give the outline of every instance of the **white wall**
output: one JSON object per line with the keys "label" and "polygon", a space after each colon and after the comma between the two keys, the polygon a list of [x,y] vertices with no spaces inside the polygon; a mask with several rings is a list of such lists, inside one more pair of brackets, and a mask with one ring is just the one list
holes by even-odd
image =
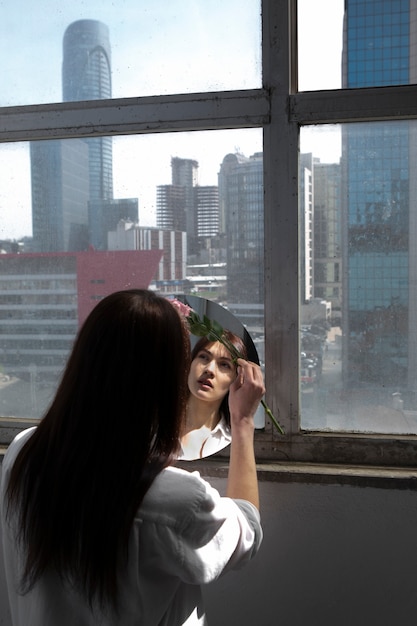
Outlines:
{"label": "white wall", "polygon": [[[260,552],[249,566],[238,572],[232,572],[205,589],[209,626],[412,626],[417,623],[417,491],[350,486],[295,483],[263,482],[261,486],[262,517],[265,536]],[[0,626],[10,626],[4,580],[0,571]],[[225,479],[214,478],[210,481],[222,492],[225,485]]]}

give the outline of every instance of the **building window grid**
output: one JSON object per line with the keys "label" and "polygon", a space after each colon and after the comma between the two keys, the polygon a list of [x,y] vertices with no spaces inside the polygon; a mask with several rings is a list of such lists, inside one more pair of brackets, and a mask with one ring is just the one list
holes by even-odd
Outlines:
{"label": "building window grid", "polygon": [[[408,1],[404,3],[391,3],[379,4],[379,11],[376,3],[349,3],[349,22],[347,28],[347,37],[351,55],[351,66],[348,73],[349,83],[357,86],[407,84],[409,80],[409,59],[405,49],[409,44],[409,6]],[[354,64],[355,50],[360,51],[361,62],[356,65]],[[383,60],[381,64],[381,55]]]}

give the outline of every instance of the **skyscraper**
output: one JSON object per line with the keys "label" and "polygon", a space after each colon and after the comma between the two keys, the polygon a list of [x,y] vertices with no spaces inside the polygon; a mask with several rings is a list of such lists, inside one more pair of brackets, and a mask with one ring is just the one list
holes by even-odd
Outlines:
{"label": "skyscraper", "polygon": [[158,185],[156,192],[156,200],[157,226],[162,229],[171,230],[176,230],[186,232],[186,214],[185,191],[184,187],[171,184],[165,185]]}
{"label": "skyscraper", "polygon": [[322,163],[316,157],[313,161],[314,196],[314,296],[330,302],[332,306],[333,318],[339,318],[342,298],[341,280],[342,276],[340,203],[341,199],[340,192],[341,182],[340,163]]}
{"label": "skyscraper", "polygon": [[219,187],[220,219],[224,218],[227,240],[227,297],[229,303],[250,304],[263,305],[264,298],[263,275],[262,271],[264,250],[263,209],[263,158],[262,153],[257,153],[248,158],[240,153],[226,155],[223,160],[218,177]]}
{"label": "skyscraper", "polygon": [[88,229],[89,173],[88,158],[88,146],[80,138],[62,141],[58,140],[35,142],[30,143],[32,202],[33,240],[35,252],[70,251],[87,250],[89,240]]}
{"label": "skyscraper", "polygon": [[219,234],[219,211],[218,186],[195,186],[195,205],[197,209],[197,235],[199,239],[215,237]]}
{"label": "skyscraper", "polygon": [[[343,223],[344,227],[343,250],[344,277],[343,302],[344,347],[343,354],[344,380],[347,385],[365,384],[382,389],[400,389],[414,395],[417,388],[415,377],[417,361],[416,330],[417,309],[416,264],[417,231],[415,175],[417,146],[414,121],[344,125],[342,139],[342,184],[347,185],[344,190]],[[343,87],[347,88],[405,84],[416,82],[417,52],[417,0],[398,0],[387,2],[383,0],[345,0],[343,67]]]}
{"label": "skyscraper", "polygon": [[172,180],[172,185],[177,188],[179,187],[183,189],[184,199],[184,211],[185,225],[179,229],[187,231],[187,247],[188,255],[197,254],[199,249],[197,237],[198,232],[197,215],[197,209],[195,203],[195,193],[194,189],[198,182],[198,162],[192,159],[187,159],[176,157],[171,158]]}
{"label": "skyscraper", "polygon": [[201,240],[217,236],[219,232],[219,211],[218,190],[217,186],[198,186],[198,162],[192,159],[175,157],[171,158],[172,185],[158,185],[157,190],[157,224],[159,228],[187,232],[187,245],[189,258],[201,252]]}
{"label": "skyscraper", "polygon": [[[69,101],[107,99],[111,98],[111,53],[108,26],[96,20],[79,20],[69,25],[65,32],[63,42],[63,62],[62,67],[63,101]],[[110,137],[101,137],[85,140],[89,148],[90,186],[90,200],[108,200],[113,198],[112,153],[112,141]]]}
{"label": "skyscraper", "polygon": [[[95,234],[104,230],[96,220],[106,212],[97,210],[98,203],[111,201],[113,196],[112,153],[112,140],[108,136],[88,139],[42,141],[31,144],[32,214],[34,249],[40,252],[85,250],[89,244],[98,247]],[[109,35],[107,26],[95,20],[81,20],[69,25],[64,35],[62,76],[64,101],[111,98],[111,75]]]}

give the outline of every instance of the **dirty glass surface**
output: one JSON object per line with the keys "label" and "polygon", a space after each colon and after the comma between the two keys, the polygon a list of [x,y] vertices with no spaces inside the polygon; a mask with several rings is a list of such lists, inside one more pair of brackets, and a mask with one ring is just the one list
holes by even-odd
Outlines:
{"label": "dirty glass surface", "polygon": [[229,309],[250,332],[262,361],[264,357],[263,296],[263,175],[262,132],[258,129],[56,140],[0,145],[0,251],[0,414],[4,416],[39,417],[45,409],[55,390],[79,326],[96,303],[109,292],[131,287],[150,288],[164,295],[187,293],[210,299]]}
{"label": "dirty glass surface", "polygon": [[300,388],[302,408],[301,422],[303,429],[400,434],[417,434],[417,311],[416,276],[417,222],[415,213],[417,160],[415,120],[348,124],[331,127],[316,126],[301,133],[300,176]]}
{"label": "dirty glass surface", "polygon": [[138,2],[134,0],[111,1],[107,0],[77,0],[67,3],[58,3],[51,0],[6,0],[1,3],[0,40],[1,65],[0,70],[0,106],[97,99],[133,97],[196,92],[252,88],[261,86],[261,24],[259,0],[213,0],[209,3],[199,0]]}

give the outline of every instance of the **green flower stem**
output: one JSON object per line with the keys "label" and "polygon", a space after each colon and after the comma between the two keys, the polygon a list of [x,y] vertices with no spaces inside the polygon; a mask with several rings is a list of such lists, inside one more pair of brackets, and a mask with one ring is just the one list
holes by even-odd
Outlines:
{"label": "green flower stem", "polygon": [[265,411],[265,412],[282,436],[286,433],[285,432],[279,423],[275,418],[272,412],[268,406],[264,401],[265,400],[261,400],[261,403]]}

